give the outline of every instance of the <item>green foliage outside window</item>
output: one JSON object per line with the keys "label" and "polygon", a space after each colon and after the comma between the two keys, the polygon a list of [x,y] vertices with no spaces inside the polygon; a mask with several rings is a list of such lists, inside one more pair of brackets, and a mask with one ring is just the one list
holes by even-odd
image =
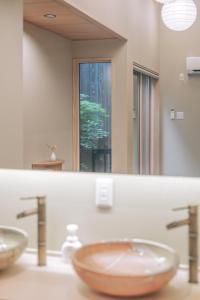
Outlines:
{"label": "green foliage outside window", "polygon": [[109,136],[109,132],[105,130],[104,131],[104,126],[105,118],[106,120],[109,116],[106,111],[102,106],[103,105],[93,102],[91,102],[88,95],[82,94],[80,94],[80,146],[87,150],[97,149],[99,140],[105,138]]}

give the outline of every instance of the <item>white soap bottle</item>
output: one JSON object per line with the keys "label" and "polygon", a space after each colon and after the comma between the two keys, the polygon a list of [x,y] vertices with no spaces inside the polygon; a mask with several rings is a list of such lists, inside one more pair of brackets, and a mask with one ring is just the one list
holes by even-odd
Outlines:
{"label": "white soap bottle", "polygon": [[62,258],[64,263],[66,263],[70,264],[72,256],[75,250],[79,249],[82,245],[77,235],[77,232],[79,228],[78,225],[74,224],[70,224],[66,226],[67,231],[67,235],[66,240],[63,245],[61,250],[62,254]]}

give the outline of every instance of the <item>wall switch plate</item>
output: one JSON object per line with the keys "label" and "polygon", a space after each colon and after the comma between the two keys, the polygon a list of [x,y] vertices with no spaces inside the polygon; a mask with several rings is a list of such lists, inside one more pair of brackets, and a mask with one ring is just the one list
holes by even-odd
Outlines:
{"label": "wall switch plate", "polygon": [[184,112],[176,112],[176,119],[179,120],[184,120]]}
{"label": "wall switch plate", "polygon": [[179,79],[180,81],[184,81],[185,80],[185,76],[184,73],[180,73],[179,75]]}
{"label": "wall switch plate", "polygon": [[136,110],[133,110],[133,119],[136,119],[137,115],[136,117]]}
{"label": "wall switch plate", "polygon": [[175,111],[176,110],[172,109],[170,111],[170,118],[171,120],[175,120],[176,118]]}
{"label": "wall switch plate", "polygon": [[96,206],[100,208],[112,208],[113,204],[113,179],[111,178],[98,178],[96,181]]}

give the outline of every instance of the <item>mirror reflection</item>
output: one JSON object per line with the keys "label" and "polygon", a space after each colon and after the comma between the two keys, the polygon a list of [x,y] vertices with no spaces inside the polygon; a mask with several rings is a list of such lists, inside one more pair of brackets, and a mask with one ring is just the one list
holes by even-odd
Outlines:
{"label": "mirror reflection", "polygon": [[[123,30],[123,23],[118,31],[111,26],[103,24],[98,20],[89,16],[66,1],[36,1],[24,0],[24,22],[23,47],[20,54],[23,59],[23,100],[18,107],[12,106],[16,113],[15,118],[22,117],[20,135],[15,143],[5,142],[0,163],[1,168],[12,168],[42,170],[139,174],[149,175],[200,176],[200,146],[198,134],[199,120],[198,110],[200,85],[199,76],[200,56],[199,52],[198,31],[199,20],[198,15],[199,3],[196,3],[196,15],[186,25],[182,19],[180,27],[173,27],[165,12],[166,8],[152,0],[148,6],[148,13],[152,27],[148,27],[141,14],[139,20],[141,35],[138,35],[139,29],[135,28]],[[1,105],[5,113],[3,126],[14,135],[13,126],[6,117],[10,109]]]}

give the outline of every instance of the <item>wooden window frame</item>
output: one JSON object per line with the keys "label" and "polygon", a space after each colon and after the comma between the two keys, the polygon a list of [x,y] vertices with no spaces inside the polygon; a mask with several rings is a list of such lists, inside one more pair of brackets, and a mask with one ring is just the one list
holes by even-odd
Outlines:
{"label": "wooden window frame", "polygon": [[[111,83],[112,81],[111,101],[111,105],[112,109],[111,114],[111,131],[112,133],[113,125],[113,62],[111,58],[101,58],[97,57],[99,58],[75,58],[73,59],[72,78],[72,165],[73,171],[78,172],[80,171],[80,120],[79,116],[80,108],[80,100],[79,96],[80,96],[79,92],[80,84],[80,78],[79,65],[82,63],[111,63],[111,72],[112,76]],[[111,173],[113,169],[113,156],[112,154]],[[113,145],[113,133],[111,139],[112,140],[111,144]]]}
{"label": "wooden window frame", "polygon": [[157,78],[156,82],[153,84],[155,84],[153,92],[154,92],[154,95],[152,95],[153,101],[151,109],[151,142],[150,161],[150,175],[160,175],[160,149],[161,145],[160,140],[160,132],[161,128],[160,119],[160,85],[159,78]]}

